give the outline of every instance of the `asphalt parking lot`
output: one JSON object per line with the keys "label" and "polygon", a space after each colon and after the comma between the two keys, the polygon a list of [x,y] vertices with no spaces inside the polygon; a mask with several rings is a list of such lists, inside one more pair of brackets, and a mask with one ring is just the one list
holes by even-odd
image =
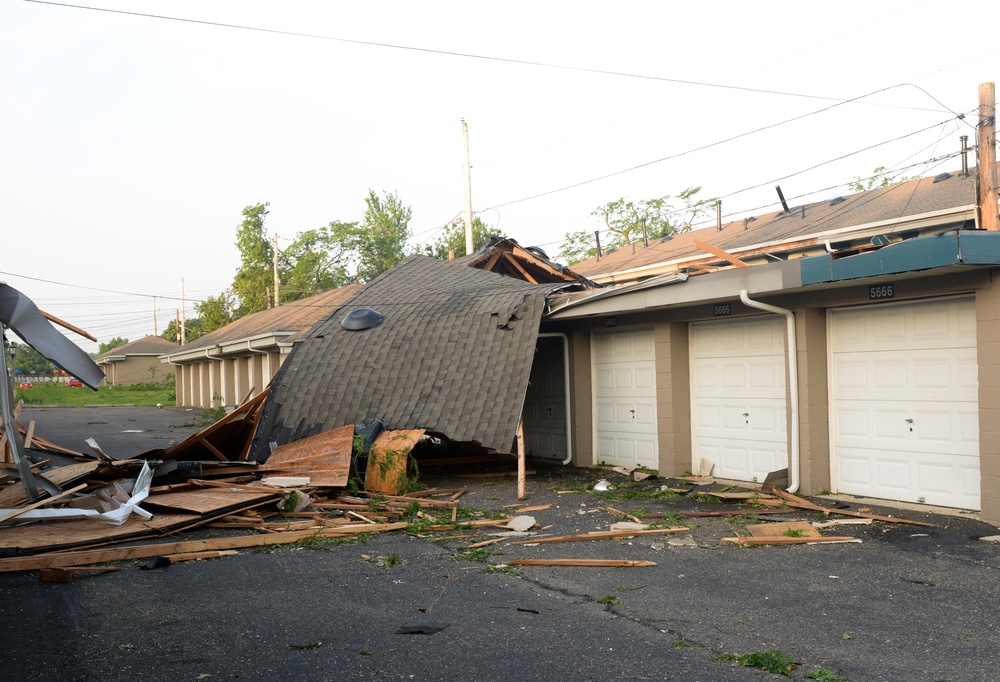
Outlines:
{"label": "asphalt parking lot", "polygon": [[[874,681],[994,680],[1000,610],[997,587],[1000,547],[977,540],[998,530],[972,517],[873,506],[871,511],[935,523],[933,527],[878,523],[836,529],[863,540],[858,544],[739,548],[721,542],[755,517],[683,519],[690,531],[669,536],[691,540],[674,547],[662,536],[555,544],[515,545],[509,540],[471,552],[467,545],[488,537],[484,532],[465,537],[399,532],[351,542],[323,542],[239,552],[237,556],[152,569],[150,561],[125,562],[115,573],[80,576],[71,584],[41,583],[36,573],[0,573],[0,613],[6,632],[0,663],[6,680],[610,680],[614,679],[711,680],[788,679],[732,663],[731,656],[778,651],[796,663],[791,679]],[[537,465],[528,480],[528,504],[553,506],[531,514],[551,535],[606,530],[614,520],[607,505],[636,515],[734,508],[689,495],[658,499],[659,480],[632,487],[605,471]],[[186,436],[182,411],[141,408],[86,408],[97,411],[34,409],[30,416],[48,439],[94,437],[117,457],[157,447],[154,443]],[[426,468],[420,479],[429,486],[469,489],[460,501],[464,509],[488,513],[517,503],[512,477],[467,478],[481,468]],[[657,565],[643,568],[511,567],[512,558],[644,559]],[[606,476],[625,499],[597,495],[590,488]],[[414,626],[438,630],[432,634],[402,634],[399,629]],[[816,519],[815,514],[790,509],[787,518]],[[212,529],[185,532],[185,538],[211,537]]]}

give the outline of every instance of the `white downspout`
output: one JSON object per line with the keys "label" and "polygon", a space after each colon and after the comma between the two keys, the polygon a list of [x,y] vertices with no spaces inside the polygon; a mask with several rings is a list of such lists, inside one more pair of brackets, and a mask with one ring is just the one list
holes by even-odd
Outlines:
{"label": "white downspout", "polygon": [[749,299],[747,290],[740,290],[740,299],[746,306],[781,315],[786,317],[788,370],[789,376],[789,390],[790,432],[791,448],[789,486],[786,492],[795,493],[799,488],[800,449],[799,444],[799,403],[797,369],[797,349],[795,337],[795,319],[792,311]]}
{"label": "white downspout", "polygon": [[571,436],[572,428],[570,388],[569,338],[565,333],[539,333],[539,338],[547,338],[558,337],[562,339],[563,345],[564,375],[564,389],[565,403],[567,455],[566,459],[562,461],[563,466],[572,463],[572,438]]}

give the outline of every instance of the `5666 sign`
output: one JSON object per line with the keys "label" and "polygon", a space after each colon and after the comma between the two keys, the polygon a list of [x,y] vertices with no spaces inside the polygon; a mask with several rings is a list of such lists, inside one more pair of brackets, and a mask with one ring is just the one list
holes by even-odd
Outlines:
{"label": "5666 sign", "polygon": [[894,285],[890,283],[888,284],[869,286],[869,300],[877,300],[890,299],[894,297]]}

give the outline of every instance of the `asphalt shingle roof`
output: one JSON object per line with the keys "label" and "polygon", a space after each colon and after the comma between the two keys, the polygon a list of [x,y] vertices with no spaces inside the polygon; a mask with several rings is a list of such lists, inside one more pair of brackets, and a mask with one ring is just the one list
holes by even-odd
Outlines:
{"label": "asphalt shingle roof", "polygon": [[[261,461],[267,457],[269,442],[287,443],[347,424],[366,423],[379,419],[390,429],[423,428],[459,442],[473,442],[501,452],[510,452],[528,382],[546,292],[552,285],[534,285],[504,276],[423,256],[413,256],[373,281],[315,327],[289,357],[275,377],[250,457]],[[346,313],[365,308],[375,309],[384,316],[380,324],[367,330],[351,331],[340,326]]]}
{"label": "asphalt shingle roof", "polygon": [[640,244],[622,247],[597,259],[593,258],[574,264],[573,269],[581,275],[593,277],[676,260],[708,255],[692,243],[696,239],[728,251],[750,246],[791,240],[843,228],[891,220],[974,204],[976,200],[976,175],[974,171],[964,178],[956,171],[946,180],[934,184],[933,178],[925,178],[844,196],[843,201],[831,205],[830,200],[793,206],[788,214],[777,212],[759,216],[747,223],[741,220],[724,224],[721,231],[712,226],[679,234],[668,240],[651,242],[648,248]]}
{"label": "asphalt shingle roof", "polygon": [[157,336],[149,335],[107,351],[96,358],[97,361],[114,356],[137,355],[153,355],[158,356],[172,351],[180,347],[176,344]]}
{"label": "asphalt shingle roof", "polygon": [[212,347],[218,344],[274,333],[302,332],[308,329],[330,311],[342,304],[358,291],[360,284],[352,284],[306,298],[286,303],[276,308],[272,308],[248,315],[176,349],[186,351]]}

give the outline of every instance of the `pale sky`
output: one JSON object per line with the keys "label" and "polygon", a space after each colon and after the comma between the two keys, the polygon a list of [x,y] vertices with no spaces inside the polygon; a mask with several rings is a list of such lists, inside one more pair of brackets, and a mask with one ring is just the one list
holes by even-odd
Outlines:
{"label": "pale sky", "polygon": [[[790,203],[819,200],[847,192],[846,183],[882,165],[911,177],[958,169],[957,153],[961,134],[974,141],[978,85],[1000,79],[1000,2],[976,0],[959,5],[913,0],[866,2],[668,1],[336,2],[329,0],[101,0],[90,7],[161,16],[165,19],[17,0],[0,0],[0,181],[3,245],[0,278],[29,296],[42,308],[106,340],[118,335],[134,340],[153,331],[154,295],[158,334],[179,309],[182,278],[190,317],[194,301],[228,288],[239,262],[234,240],[244,206],[270,201],[268,229],[282,240],[334,220],[359,221],[368,191],[395,192],[412,210],[413,246],[430,240],[463,209],[461,118],[469,123],[474,212],[523,245],[540,245],[556,259],[565,232],[603,227],[591,211],[617,198],[650,199],[701,185],[703,198],[721,196],[725,220],[776,210],[778,181]],[[72,336],[88,352],[98,345]]]}

